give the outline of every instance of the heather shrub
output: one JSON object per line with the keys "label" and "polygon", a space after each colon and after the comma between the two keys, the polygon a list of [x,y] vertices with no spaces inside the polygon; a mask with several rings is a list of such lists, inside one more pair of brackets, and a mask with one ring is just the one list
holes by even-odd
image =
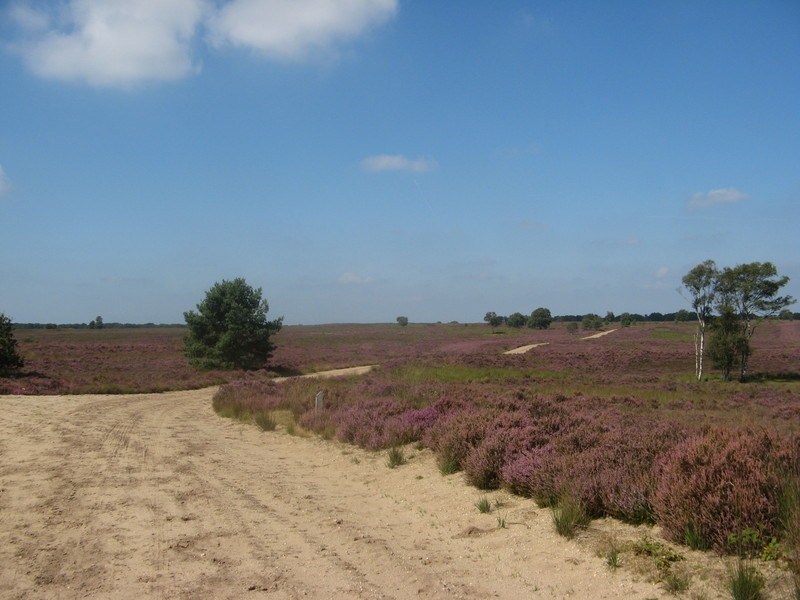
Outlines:
{"label": "heather shrub", "polygon": [[383,424],[381,432],[374,438],[373,445],[381,448],[407,444],[418,441],[422,438],[424,434],[436,421],[440,417],[440,413],[432,407],[407,410],[401,413],[390,416]]}
{"label": "heather shrub", "polygon": [[658,483],[652,500],[657,520],[667,538],[682,543],[687,541],[687,532],[691,532],[695,546],[700,541],[720,551],[732,551],[731,536],[737,536],[749,529],[758,530],[766,540],[779,533],[779,498],[783,474],[787,471],[792,459],[790,443],[766,432],[737,431],[722,429],[712,429],[678,444],[660,460],[657,469]]}
{"label": "heather shrub", "polygon": [[487,422],[490,416],[486,410],[476,409],[465,409],[438,419],[425,435],[424,441],[427,446],[433,449],[437,456],[437,462],[442,472],[454,472],[462,469],[466,458],[470,451],[478,445],[484,436]]}
{"label": "heather shrub", "polygon": [[469,451],[464,461],[464,470],[467,480],[480,489],[494,489],[507,482],[503,476],[503,469],[508,463],[516,460],[529,450],[546,444],[557,427],[558,420],[551,417],[538,418],[530,413],[544,412],[541,405],[535,404],[526,411],[517,409],[512,412],[504,412],[498,415],[491,424],[487,426],[484,437],[476,447]]}

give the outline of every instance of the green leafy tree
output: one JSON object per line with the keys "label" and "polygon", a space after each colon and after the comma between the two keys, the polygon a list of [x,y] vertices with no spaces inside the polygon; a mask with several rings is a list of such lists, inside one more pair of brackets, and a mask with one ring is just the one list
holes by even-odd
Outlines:
{"label": "green leafy tree", "polygon": [[692,315],[688,310],[684,309],[679,309],[675,314],[675,323],[683,322],[687,322],[692,319]]}
{"label": "green leafy tree", "polygon": [[599,315],[592,313],[584,315],[581,321],[582,327],[585,330],[600,330],[603,325],[603,321]]}
{"label": "green leafy tree", "polygon": [[698,324],[695,336],[695,376],[698,381],[702,380],[705,348],[705,338],[707,325],[712,313],[717,296],[717,292],[719,272],[713,260],[707,260],[692,268],[682,279],[683,286],[689,296],[689,300],[697,318]]}
{"label": "green leafy tree", "polygon": [[794,319],[794,315],[791,310],[787,309],[783,309],[785,310],[781,310],[778,316],[779,319],[782,320],[792,321]]}
{"label": "green leafy tree", "polygon": [[24,366],[24,361],[17,351],[17,343],[13,333],[11,320],[4,314],[0,312],[0,373],[9,373],[18,369]]}
{"label": "green leafy tree", "polygon": [[278,332],[282,325],[282,317],[270,322],[266,317],[269,308],[266,299],[262,299],[262,288],[253,289],[242,277],[230,281],[224,280],[207,291],[205,298],[197,307],[197,312],[191,311],[183,313],[189,330],[184,339],[184,351],[192,364],[201,368],[231,368],[254,369],[263,367],[274,349],[269,337]]}
{"label": "green leafy tree", "polygon": [[515,312],[507,317],[506,322],[508,326],[517,329],[521,328],[526,325],[527,321],[526,316],[519,312]]}
{"label": "green leafy tree", "polygon": [[541,306],[533,311],[528,321],[528,327],[543,330],[549,328],[553,320],[550,310]]}
{"label": "green leafy tree", "polygon": [[619,319],[620,321],[621,327],[630,327],[634,321],[632,316],[629,312],[625,312],[620,315]]}
{"label": "green leafy tree", "polygon": [[717,277],[717,301],[721,312],[722,308],[729,307],[739,318],[741,337],[743,341],[740,345],[740,380],[745,380],[748,374],[749,358],[751,353],[750,342],[757,325],[764,319],[775,315],[796,301],[790,296],[778,296],[780,291],[789,281],[788,276],[778,276],[776,267],[770,262],[755,262],[738,265],[732,268],[725,268]]}
{"label": "green leafy tree", "polygon": [[491,326],[492,332],[503,323],[503,317],[498,315],[494,312],[490,311],[485,314],[484,319],[485,322]]}
{"label": "green leafy tree", "polygon": [[749,344],[742,334],[738,317],[730,305],[724,305],[719,308],[720,315],[714,319],[710,327],[711,335],[708,351],[714,367],[722,371],[722,376],[725,381],[729,380],[732,372],[741,365],[741,355],[749,353]]}
{"label": "green leafy tree", "polygon": [[409,321],[407,317],[405,316],[398,316],[396,319],[397,323],[402,327],[406,327],[408,325]]}
{"label": "green leafy tree", "polygon": [[603,321],[607,324],[613,323],[614,322],[616,318],[615,314],[611,311],[607,311],[607,313]]}

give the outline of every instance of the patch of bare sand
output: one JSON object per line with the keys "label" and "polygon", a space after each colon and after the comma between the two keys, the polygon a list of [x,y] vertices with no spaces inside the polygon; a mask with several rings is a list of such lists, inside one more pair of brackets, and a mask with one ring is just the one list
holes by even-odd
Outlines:
{"label": "patch of bare sand", "polygon": [[539,343],[531,344],[512,349],[507,351],[502,354],[506,355],[523,354],[533,349],[538,347],[547,345],[550,343],[548,342]]}
{"label": "patch of bare sand", "polygon": [[616,331],[618,331],[618,329],[609,329],[611,330],[604,331],[588,336],[580,338],[582,340],[594,339],[599,338],[612,333]]}
{"label": "patch of bare sand", "polygon": [[[549,512],[536,508],[532,501],[498,492],[489,495],[505,503],[492,514],[480,514],[474,506],[481,492],[467,486],[460,475],[441,477],[430,452],[406,449],[411,461],[398,469],[387,469],[385,453],[372,453],[334,442],[291,436],[282,431],[264,433],[254,426],[216,416],[211,407],[212,389],[132,396],[0,397],[0,597],[12,599],[45,598],[327,598],[666,598],[661,587],[626,569],[610,572],[590,541],[592,533],[570,543],[554,534]],[[507,528],[498,528],[497,515],[505,517]]]}
{"label": "patch of bare sand", "polygon": [[277,383],[293,379],[325,379],[349,376],[354,376],[363,375],[375,369],[379,365],[366,365],[364,366],[350,367],[319,372],[296,376],[280,377],[271,380]]}

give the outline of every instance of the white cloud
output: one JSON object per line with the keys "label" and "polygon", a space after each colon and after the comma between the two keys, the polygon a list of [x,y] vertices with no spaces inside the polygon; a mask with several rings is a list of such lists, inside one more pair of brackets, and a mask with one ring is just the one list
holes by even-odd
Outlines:
{"label": "white cloud", "polygon": [[[17,28],[17,39],[6,46],[20,55],[29,69],[39,77],[102,87],[129,87],[149,81],[173,81],[198,72],[200,67],[193,55],[193,44],[205,41],[216,47],[229,46],[251,48],[272,59],[295,60],[332,53],[336,43],[349,39],[392,18],[397,10],[398,0],[67,0],[35,3],[29,0],[20,0],[0,14]],[[207,31],[209,40],[200,40],[198,33],[202,27]]]}
{"label": "white cloud", "polygon": [[748,195],[732,187],[728,188],[724,188],[711,190],[705,193],[696,193],[691,196],[688,205],[692,208],[699,208],[706,207],[718,204],[725,204],[736,203],[748,199]]}
{"label": "white cloud", "polygon": [[229,45],[253,49],[273,58],[299,60],[322,53],[327,54],[336,42],[355,36],[372,26],[379,25],[393,17],[397,9],[397,0],[233,0],[222,6],[208,21],[211,43],[216,46]]}
{"label": "white cloud", "polygon": [[23,32],[23,40],[13,45],[34,73],[44,78],[86,83],[96,86],[125,87],[151,80],[176,80],[198,70],[191,56],[191,43],[205,10],[205,0],[70,0],[59,8],[54,6],[49,14],[20,5],[11,11],[11,17]]}
{"label": "white cloud", "polygon": [[409,159],[401,155],[375,155],[364,158],[361,162],[362,168],[368,171],[378,172],[385,171],[398,171],[421,172],[429,171],[435,167],[435,161],[425,158]]}
{"label": "white cloud", "polygon": [[11,183],[0,164],[0,197],[6,194],[11,188]]}
{"label": "white cloud", "polygon": [[656,271],[655,276],[660,279],[664,278],[665,277],[670,273],[670,269],[666,266],[662,266]]}
{"label": "white cloud", "polygon": [[351,272],[346,272],[338,277],[338,283],[346,285],[361,285],[370,283],[374,281],[371,277],[361,276]]}

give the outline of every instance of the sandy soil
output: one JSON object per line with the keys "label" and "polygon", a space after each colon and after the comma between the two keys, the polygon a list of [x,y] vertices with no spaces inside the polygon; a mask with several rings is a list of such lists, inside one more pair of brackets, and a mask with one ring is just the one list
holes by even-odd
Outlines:
{"label": "sandy soil", "polygon": [[603,331],[595,334],[580,338],[582,340],[594,339],[599,338],[612,333],[616,331],[618,331],[618,329],[610,329],[612,330]]}
{"label": "sandy soil", "polygon": [[[410,463],[395,469],[386,468],[385,453],[371,453],[330,441],[292,436],[281,430],[265,433],[252,425],[217,417],[210,408],[214,389],[124,396],[0,397],[0,598],[255,598],[666,598],[664,590],[629,570],[610,571],[587,540],[565,541],[554,533],[549,514],[528,500],[496,492],[488,496],[506,503],[491,514],[480,514],[474,506],[481,493],[467,486],[460,475],[440,476],[431,453],[408,448]],[[499,528],[497,515],[505,517],[508,528]]]}
{"label": "sandy soil", "polygon": [[549,342],[543,342],[541,343],[537,343],[523,346],[509,350],[503,353],[504,355],[522,354],[526,353],[532,349],[537,347],[544,346],[549,344]]}

